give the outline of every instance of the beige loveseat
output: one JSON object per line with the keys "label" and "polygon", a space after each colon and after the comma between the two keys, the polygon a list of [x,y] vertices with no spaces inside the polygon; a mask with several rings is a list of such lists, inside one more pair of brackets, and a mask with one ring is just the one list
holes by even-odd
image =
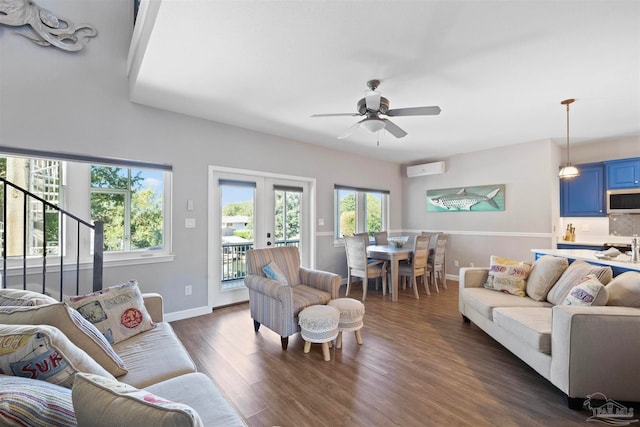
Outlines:
{"label": "beige loveseat", "polygon": [[[123,375],[114,374],[116,381],[132,386],[144,392],[144,399],[149,399],[147,392],[161,399],[186,405],[195,411],[204,426],[247,426],[236,411],[224,398],[209,377],[196,371],[196,366],[169,324],[163,320],[163,300],[160,294],[142,294],[144,305],[157,327],[131,337],[112,346],[128,371]],[[119,396],[112,396],[97,387],[85,387],[82,392],[76,393],[77,377],[73,387],[73,405],[78,425],[104,426],[108,425],[131,426],[159,425],[143,413],[145,404],[140,413],[134,414],[133,406],[125,406],[118,410],[101,406],[102,399],[117,403]],[[39,305],[35,307],[4,307],[0,314],[0,324],[13,325],[12,320],[20,316],[20,324],[24,323],[25,316],[32,316],[36,320],[39,311],[46,310],[45,305],[59,306],[63,313],[69,308],[65,303]],[[39,383],[66,391],[64,387],[53,385],[34,379],[2,376],[8,383],[25,380],[30,381],[29,387]],[[5,414],[0,407],[0,424],[6,421]],[[172,408],[170,404],[166,410],[165,418],[171,416]],[[68,394],[63,396],[58,395],[55,399],[71,398],[71,389]],[[82,416],[77,408],[91,407],[91,411],[83,411]],[[26,310],[33,314],[20,313],[19,310]],[[95,349],[87,348],[86,353],[90,354]],[[76,425],[67,420],[63,425]],[[183,422],[178,421],[178,425],[190,425]],[[51,323],[59,323],[60,319],[55,319]],[[78,343],[77,337],[70,340]]]}
{"label": "beige loveseat", "polygon": [[[640,273],[624,273],[607,284],[609,302],[618,306],[593,306],[561,305],[568,291],[557,289],[553,298],[549,298],[555,283],[570,272],[569,268],[563,272],[557,271],[554,277],[546,272],[550,285],[536,300],[528,295],[518,296],[485,288],[490,268],[461,268],[459,278],[459,309],[465,321],[472,322],[521,359],[567,395],[569,406],[578,410],[588,396],[598,392],[613,400],[639,402],[640,398],[640,330]],[[601,271],[603,282],[609,281],[611,272]],[[625,299],[636,307],[621,306]]]}

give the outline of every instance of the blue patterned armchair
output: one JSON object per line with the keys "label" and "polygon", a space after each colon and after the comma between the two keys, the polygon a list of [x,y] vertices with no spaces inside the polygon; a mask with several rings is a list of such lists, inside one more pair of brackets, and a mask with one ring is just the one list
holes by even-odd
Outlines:
{"label": "blue patterned armchair", "polygon": [[[338,298],[341,276],[337,274],[301,267],[298,248],[293,246],[253,249],[247,252],[247,275],[244,280],[249,292],[250,311],[256,333],[261,324],[281,335],[282,350],[287,350],[288,337],[299,331],[298,318],[299,312],[306,307],[318,304],[326,304],[332,299]],[[268,278],[263,269],[268,264],[276,269],[276,275],[268,268],[270,275],[276,279]]]}

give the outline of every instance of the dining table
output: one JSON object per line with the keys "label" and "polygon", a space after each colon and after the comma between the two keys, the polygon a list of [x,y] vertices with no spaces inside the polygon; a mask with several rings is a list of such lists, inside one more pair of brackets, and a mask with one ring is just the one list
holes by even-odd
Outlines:
{"label": "dining table", "polygon": [[397,301],[398,297],[399,267],[399,261],[408,259],[412,256],[412,252],[411,248],[405,246],[403,247],[398,247],[390,245],[371,245],[367,247],[367,257],[372,258],[389,261],[390,265],[391,285],[392,301]]}

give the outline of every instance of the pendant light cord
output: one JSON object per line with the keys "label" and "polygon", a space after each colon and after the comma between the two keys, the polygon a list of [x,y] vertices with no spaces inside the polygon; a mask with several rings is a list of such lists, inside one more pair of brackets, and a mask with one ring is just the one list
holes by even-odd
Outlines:
{"label": "pendant light cord", "polygon": [[566,117],[567,125],[567,165],[569,166],[571,165],[570,158],[569,138],[569,103],[566,104],[567,118]]}

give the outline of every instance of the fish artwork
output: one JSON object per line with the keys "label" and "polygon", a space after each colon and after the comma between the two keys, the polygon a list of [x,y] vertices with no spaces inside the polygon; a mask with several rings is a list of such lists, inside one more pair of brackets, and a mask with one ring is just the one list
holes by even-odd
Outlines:
{"label": "fish artwork", "polygon": [[465,188],[462,188],[459,192],[455,193],[441,195],[436,197],[428,198],[429,202],[435,206],[449,210],[458,211],[471,211],[472,207],[481,202],[485,202],[497,209],[499,207],[494,200],[495,196],[500,192],[500,187],[492,191],[485,196],[480,194],[466,192]]}

